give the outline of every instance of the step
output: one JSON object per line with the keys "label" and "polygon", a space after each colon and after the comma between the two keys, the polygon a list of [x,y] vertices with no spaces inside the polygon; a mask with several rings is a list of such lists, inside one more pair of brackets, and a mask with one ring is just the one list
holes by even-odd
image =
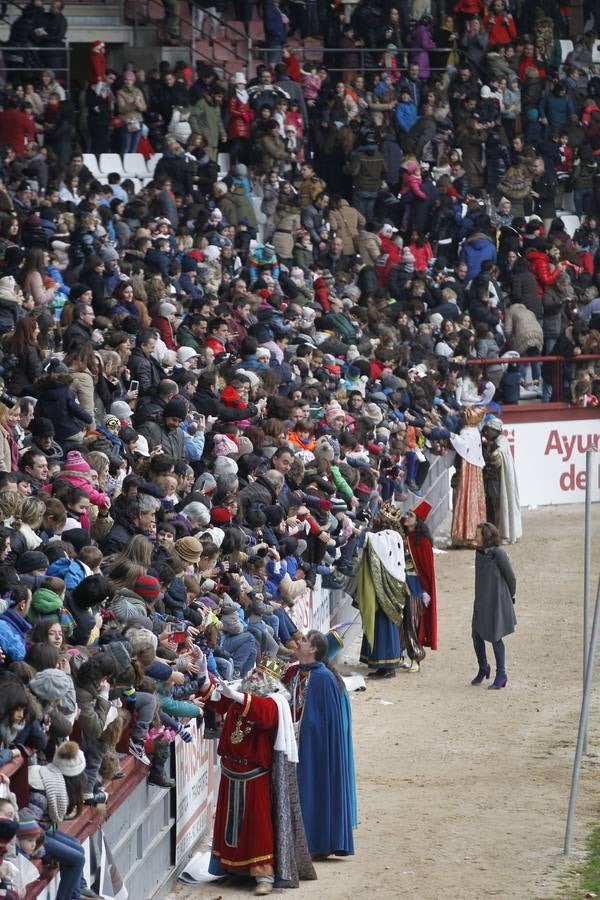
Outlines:
{"label": "step", "polygon": [[264,41],[264,30],[262,20],[252,20],[250,23],[250,37],[254,40],[260,40]]}

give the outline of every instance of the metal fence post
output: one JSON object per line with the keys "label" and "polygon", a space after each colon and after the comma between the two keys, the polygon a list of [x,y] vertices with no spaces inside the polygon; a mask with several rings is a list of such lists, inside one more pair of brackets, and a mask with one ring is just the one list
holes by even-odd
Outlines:
{"label": "metal fence post", "polygon": [[[584,590],[583,595],[584,599],[583,612],[583,685],[585,689],[587,660],[589,644],[589,610],[591,575],[590,569],[591,555],[591,510],[592,450],[588,449],[586,453],[586,480],[584,526]],[[584,723],[583,746],[583,753],[587,754],[588,750],[587,741],[587,719]]]}
{"label": "metal fence post", "polygon": [[585,730],[587,726],[587,720],[592,683],[600,619],[600,577],[597,589],[591,637],[587,659],[583,697],[582,701],[575,757],[573,767],[567,819],[563,851],[566,857],[570,852],[572,833],[575,811],[581,768]]}

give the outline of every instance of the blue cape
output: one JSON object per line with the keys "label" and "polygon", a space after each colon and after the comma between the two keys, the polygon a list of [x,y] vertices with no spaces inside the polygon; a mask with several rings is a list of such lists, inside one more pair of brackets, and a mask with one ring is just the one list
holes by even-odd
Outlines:
{"label": "blue cape", "polygon": [[349,760],[348,749],[351,743],[349,710],[344,707],[344,694],[331,671],[321,661],[300,667],[300,673],[308,671],[308,684],[305,695],[305,703],[300,724],[299,743],[299,760],[297,774],[302,813],[309,850],[312,856],[327,854],[349,855],[354,853],[352,828],[356,815],[353,760]]}

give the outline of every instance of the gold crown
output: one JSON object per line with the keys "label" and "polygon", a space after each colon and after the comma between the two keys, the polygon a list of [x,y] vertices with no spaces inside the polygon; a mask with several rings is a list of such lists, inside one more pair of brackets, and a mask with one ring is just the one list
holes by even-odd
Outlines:
{"label": "gold crown", "polygon": [[272,657],[267,654],[263,654],[256,664],[256,669],[263,672],[276,679],[280,680],[285,671],[288,667],[290,661],[274,657]]}
{"label": "gold crown", "polygon": [[401,519],[403,514],[400,508],[393,505],[390,501],[386,501],[381,505],[378,516],[380,523],[391,528],[399,528],[401,525]]}
{"label": "gold crown", "polygon": [[475,408],[471,407],[467,407],[464,411],[464,418],[467,425],[473,427],[478,425],[482,421],[485,416],[486,410],[482,407]]}

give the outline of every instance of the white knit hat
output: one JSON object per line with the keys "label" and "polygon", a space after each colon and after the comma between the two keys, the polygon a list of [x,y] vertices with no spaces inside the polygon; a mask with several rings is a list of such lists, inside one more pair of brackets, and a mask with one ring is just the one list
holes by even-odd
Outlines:
{"label": "white knit hat", "polygon": [[58,768],[63,776],[70,777],[74,777],[82,774],[86,767],[86,760],[84,754],[77,743],[73,741],[66,741],[56,749],[53,759],[53,765]]}

